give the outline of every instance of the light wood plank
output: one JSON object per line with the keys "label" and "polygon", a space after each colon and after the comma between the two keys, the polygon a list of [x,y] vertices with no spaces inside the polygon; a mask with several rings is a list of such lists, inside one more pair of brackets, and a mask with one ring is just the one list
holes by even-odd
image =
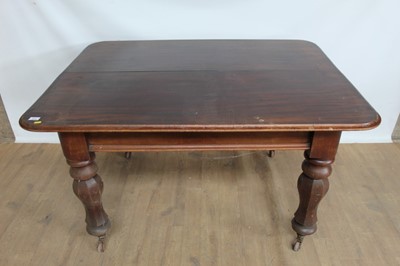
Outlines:
{"label": "light wood plank", "polygon": [[290,243],[296,235],[291,228],[290,221],[298,203],[296,184],[302,159],[302,151],[281,151],[273,158],[267,158],[264,152],[200,152],[134,153],[131,159],[127,160],[120,153],[99,153],[96,159],[105,185],[103,199],[105,208],[111,218],[112,226],[105,251],[102,255],[95,250],[96,239],[86,234],[83,208],[71,189],[72,180],[68,174],[68,167],[58,145],[44,144],[0,144],[0,265],[253,265],[399,265],[398,242],[400,238],[400,179],[400,146],[395,144],[363,144],[341,145],[333,169],[330,190],[319,208],[319,228],[316,234],[307,238],[300,252],[296,253],[291,250]]}

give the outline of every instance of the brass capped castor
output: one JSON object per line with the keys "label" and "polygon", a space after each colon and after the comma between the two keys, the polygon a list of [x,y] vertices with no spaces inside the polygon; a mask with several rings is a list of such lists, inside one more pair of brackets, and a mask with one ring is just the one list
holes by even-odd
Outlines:
{"label": "brass capped castor", "polygon": [[98,239],[97,247],[97,251],[101,253],[104,252],[105,248],[105,237],[107,236],[103,235],[105,236],[100,236]]}
{"label": "brass capped castor", "polygon": [[293,247],[293,251],[297,251],[296,252],[300,250],[302,243],[304,239],[304,236],[298,234],[296,239],[294,243],[293,244],[292,249]]}

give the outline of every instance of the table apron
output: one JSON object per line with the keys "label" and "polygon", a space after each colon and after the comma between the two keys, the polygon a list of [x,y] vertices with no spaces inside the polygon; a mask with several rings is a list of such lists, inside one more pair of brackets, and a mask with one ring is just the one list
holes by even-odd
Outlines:
{"label": "table apron", "polygon": [[85,134],[90,151],[96,152],[101,151],[117,152],[122,151],[168,151],[223,150],[280,150],[297,149],[304,150],[310,148],[313,134],[312,132],[147,132],[109,132],[101,132],[97,133],[87,133]]}

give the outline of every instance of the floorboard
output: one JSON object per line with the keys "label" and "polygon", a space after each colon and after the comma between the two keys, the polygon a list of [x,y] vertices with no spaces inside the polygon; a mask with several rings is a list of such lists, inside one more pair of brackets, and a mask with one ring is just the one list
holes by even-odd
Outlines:
{"label": "floorboard", "polygon": [[86,234],[83,207],[72,191],[72,180],[68,175],[68,168],[59,146],[52,144],[0,144],[0,265],[207,265],[400,265],[399,244],[400,238],[400,144],[344,144],[340,146],[332,174],[330,191],[320,204],[318,230],[313,236],[307,237],[300,252],[293,252],[290,245],[296,234],[292,231],[290,221],[298,203],[296,184],[302,159],[302,151],[278,151],[274,158],[267,157],[265,152],[197,152],[133,153],[130,160],[125,159],[123,153],[98,153],[96,160],[105,185],[103,200],[104,206],[111,219],[112,227],[106,243],[106,252],[101,254],[96,251],[96,239]]}

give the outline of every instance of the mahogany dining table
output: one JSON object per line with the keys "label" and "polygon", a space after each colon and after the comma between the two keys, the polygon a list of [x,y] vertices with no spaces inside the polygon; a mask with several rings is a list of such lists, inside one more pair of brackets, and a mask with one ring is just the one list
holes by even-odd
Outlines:
{"label": "mahogany dining table", "polygon": [[91,44],[61,73],[44,93],[20,118],[20,125],[27,130],[39,132],[58,132],[63,152],[70,167],[70,174],[73,179],[73,191],[85,206],[87,233],[99,237],[98,250],[104,251],[104,239],[111,224],[102,204],[103,183],[97,171],[94,152],[198,151],[221,150],[305,150],[302,171],[298,179],[299,204],[292,221],[292,227],[297,234],[292,248],[298,251],[305,236],[313,234],[317,228],[317,207],[329,188],[328,177],[331,173],[342,131],[351,131],[372,129],[380,124],[380,116],[319,48],[315,43],[299,40],[167,40],[163,41],[108,41]]}

